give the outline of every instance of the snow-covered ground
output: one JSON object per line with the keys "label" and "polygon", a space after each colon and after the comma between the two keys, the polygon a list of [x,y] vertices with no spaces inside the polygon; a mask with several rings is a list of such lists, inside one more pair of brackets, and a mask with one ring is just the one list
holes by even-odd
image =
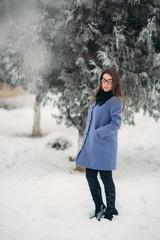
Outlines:
{"label": "snow-covered ground", "polygon": [[[100,240],[104,239],[115,240],[160,240],[160,186],[160,121],[156,123],[154,120],[140,113],[135,116],[136,126],[126,126],[122,125],[119,134],[119,150],[117,170],[113,172],[115,182],[117,191],[117,200],[116,205],[119,212],[119,216],[114,217],[111,222],[105,219],[99,222],[95,219],[90,220],[89,217],[94,211],[94,206],[88,188],[84,173],[74,172],[75,162],[69,161],[69,157],[75,157],[77,152],[78,131],[74,128],[68,128],[64,125],[57,125],[55,119],[50,116],[53,111],[49,106],[42,109],[42,117],[41,126],[43,137],[39,138],[31,138],[30,135],[32,130],[33,116],[33,96],[29,96],[28,99],[25,97],[26,104],[20,104],[21,108],[9,110],[0,109],[0,240],[73,240],[77,239],[90,240]],[[66,138],[73,145],[65,150],[56,150],[49,145],[58,137]],[[22,103],[20,96],[17,101]]]}

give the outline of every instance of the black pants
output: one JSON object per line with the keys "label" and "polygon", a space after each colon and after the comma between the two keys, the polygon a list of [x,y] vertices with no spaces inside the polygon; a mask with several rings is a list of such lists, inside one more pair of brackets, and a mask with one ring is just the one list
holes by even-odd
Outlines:
{"label": "black pants", "polygon": [[99,172],[101,179],[104,185],[105,192],[106,194],[109,193],[115,193],[115,185],[113,181],[112,175],[112,171],[97,170],[91,169],[86,168],[86,176],[90,190],[97,190],[101,189],[100,186],[99,182],[97,178],[97,176],[98,172]]}

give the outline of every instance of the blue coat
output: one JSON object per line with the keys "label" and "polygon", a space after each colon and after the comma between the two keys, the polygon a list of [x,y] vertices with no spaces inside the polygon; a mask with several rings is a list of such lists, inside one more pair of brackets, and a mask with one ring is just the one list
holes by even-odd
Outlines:
{"label": "blue coat", "polygon": [[115,170],[117,161],[117,153],[118,145],[117,141],[118,135],[118,130],[120,127],[122,120],[122,112],[123,104],[121,99],[115,96],[113,96],[108,100],[101,106],[97,104],[96,105],[96,101],[93,102],[88,111],[88,115],[87,120],[86,127],[84,131],[83,138],[82,146],[77,156],[76,161],[77,165],[92,169],[103,170]]}

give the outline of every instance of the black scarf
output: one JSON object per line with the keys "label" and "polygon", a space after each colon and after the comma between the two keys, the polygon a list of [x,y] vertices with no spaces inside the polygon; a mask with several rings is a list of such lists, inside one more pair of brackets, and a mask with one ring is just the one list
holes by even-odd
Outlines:
{"label": "black scarf", "polygon": [[96,97],[96,101],[98,105],[99,104],[101,106],[109,99],[113,96],[114,96],[112,92],[112,91],[105,92],[103,89],[99,91]]}

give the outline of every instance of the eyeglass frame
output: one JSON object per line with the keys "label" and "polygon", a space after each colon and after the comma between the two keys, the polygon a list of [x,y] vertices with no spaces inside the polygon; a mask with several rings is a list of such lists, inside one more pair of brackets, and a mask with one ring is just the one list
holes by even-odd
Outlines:
{"label": "eyeglass frame", "polygon": [[[103,78],[101,80],[102,83],[105,83],[108,82],[106,83],[110,85],[113,84],[114,80],[113,79],[109,79],[107,80]],[[113,81],[111,82],[109,84],[109,81]]]}

